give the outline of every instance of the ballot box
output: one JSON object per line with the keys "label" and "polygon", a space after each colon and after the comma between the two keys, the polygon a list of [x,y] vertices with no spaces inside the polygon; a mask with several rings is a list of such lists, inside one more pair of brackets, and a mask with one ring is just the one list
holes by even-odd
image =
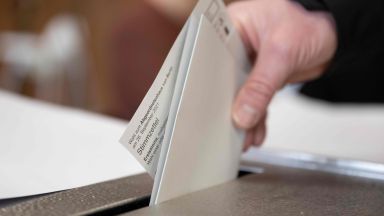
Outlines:
{"label": "ballot box", "polygon": [[235,180],[164,202],[154,206],[148,207],[153,182],[149,175],[143,174],[101,183],[93,185],[45,195],[7,204],[0,209],[0,215],[133,215],[264,215],[381,215],[384,211],[384,180],[333,173],[324,171],[285,167],[263,163],[257,163],[258,173],[244,173]]}

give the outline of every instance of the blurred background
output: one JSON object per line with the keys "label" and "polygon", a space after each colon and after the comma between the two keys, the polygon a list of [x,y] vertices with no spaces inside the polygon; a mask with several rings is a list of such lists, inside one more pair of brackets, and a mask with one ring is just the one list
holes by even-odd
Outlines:
{"label": "blurred background", "polygon": [[130,119],[156,75],[177,35],[197,0],[116,0],[112,1],[102,0],[1,0],[0,7],[0,89],[15,92],[38,99],[110,115],[126,119]]}

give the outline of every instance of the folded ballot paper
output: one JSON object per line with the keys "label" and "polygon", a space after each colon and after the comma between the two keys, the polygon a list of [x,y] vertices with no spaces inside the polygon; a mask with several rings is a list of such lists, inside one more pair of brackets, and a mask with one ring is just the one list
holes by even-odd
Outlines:
{"label": "folded ballot paper", "polygon": [[154,186],[151,198],[152,205],[198,190],[202,189],[234,179],[237,175],[242,146],[242,133],[233,126],[230,115],[232,102],[239,86],[250,67],[245,50],[240,38],[230,21],[225,6],[221,0],[201,0],[197,4],[170,51],[156,78],[129,124],[120,141],[141,164],[154,179]]}

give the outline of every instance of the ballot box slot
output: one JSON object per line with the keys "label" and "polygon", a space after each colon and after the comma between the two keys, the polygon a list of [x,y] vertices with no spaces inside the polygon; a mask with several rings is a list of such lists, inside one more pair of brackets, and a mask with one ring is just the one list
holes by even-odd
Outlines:
{"label": "ballot box slot", "polygon": [[127,203],[123,203],[122,205],[115,206],[111,208],[107,208],[103,210],[88,214],[86,215],[99,216],[103,216],[118,215],[124,213],[125,213],[149,206],[150,198],[150,196],[145,196],[147,197],[142,197],[128,204]]}

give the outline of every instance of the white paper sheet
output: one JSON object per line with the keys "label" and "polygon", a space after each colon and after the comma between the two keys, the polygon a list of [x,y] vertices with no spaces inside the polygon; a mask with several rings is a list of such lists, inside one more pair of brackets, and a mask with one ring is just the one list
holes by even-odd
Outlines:
{"label": "white paper sheet", "polygon": [[157,169],[158,160],[164,136],[164,133],[168,118],[172,99],[175,91],[176,80],[180,78],[179,71],[181,57],[184,49],[186,40],[190,36],[187,36],[188,22],[177,38],[162,66],[157,76],[137,110],[132,118],[120,140],[120,141],[146,170],[154,179]]}
{"label": "white paper sheet", "polygon": [[124,147],[118,143],[118,139],[123,131],[127,122],[83,111],[61,107],[36,101],[2,91],[0,91],[0,199],[40,194],[73,188],[140,173],[145,171]]}
{"label": "white paper sheet", "polygon": [[[261,149],[265,149],[269,151],[278,150],[280,152],[286,150],[290,151],[303,152],[337,158],[349,159],[375,162],[384,164],[384,105],[363,105],[353,104],[337,105],[307,98],[298,94],[288,88],[278,94],[273,100],[269,109],[268,118],[268,131],[266,140]],[[255,158],[253,149],[243,156],[243,160],[251,160]]]}
{"label": "white paper sheet", "polygon": [[158,170],[159,184],[157,194],[155,186],[153,194],[152,204],[156,204],[187,193],[199,190],[234,179],[237,175],[239,160],[242,147],[242,133],[234,128],[231,119],[231,105],[237,89],[239,76],[241,72],[239,65],[231,55],[226,46],[217,36],[214,28],[203,15],[195,45],[191,58],[186,82],[182,93],[182,97],[174,124],[173,136],[166,152],[166,157],[162,158],[165,162],[163,169]]}

